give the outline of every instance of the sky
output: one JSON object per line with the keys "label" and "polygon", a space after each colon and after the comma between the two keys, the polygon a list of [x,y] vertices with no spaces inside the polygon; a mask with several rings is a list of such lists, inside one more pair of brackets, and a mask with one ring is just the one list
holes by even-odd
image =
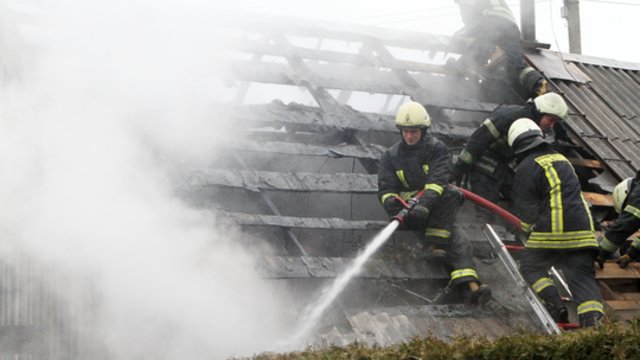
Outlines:
{"label": "sky", "polygon": [[[271,0],[264,1],[248,0],[237,0],[217,5],[223,8],[243,9],[257,13],[302,17],[408,30],[413,31],[450,35],[462,26],[457,6],[453,0],[401,0],[393,1],[371,0],[325,0],[321,1]],[[640,50],[635,46],[640,29],[640,0],[580,0],[580,10],[583,54],[592,56],[609,58],[640,63]],[[552,49],[564,52],[569,52],[566,21],[561,17],[562,0],[536,0],[536,33],[538,42],[550,44]],[[518,21],[520,8],[518,0],[506,0]]]}

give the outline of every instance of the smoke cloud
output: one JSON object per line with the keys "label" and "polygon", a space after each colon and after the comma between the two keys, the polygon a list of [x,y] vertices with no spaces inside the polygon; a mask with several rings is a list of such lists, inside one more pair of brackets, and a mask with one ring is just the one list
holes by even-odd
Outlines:
{"label": "smoke cloud", "polygon": [[[214,156],[214,145],[224,137],[234,136],[232,129],[225,129],[211,106],[221,98],[216,60],[223,44],[209,24],[217,18],[216,10],[199,1],[108,0],[58,0],[25,2],[0,1],[2,86],[0,93],[0,197],[3,209],[0,224],[3,239],[0,251],[7,256],[18,245],[31,259],[54,271],[71,275],[69,282],[91,283],[95,313],[87,326],[108,355],[114,358],[192,359],[217,358],[266,351],[284,332],[278,316],[285,303],[253,270],[253,259],[236,241],[244,235],[215,224],[204,212],[190,208],[174,195],[163,157],[207,160]],[[75,306],[80,301],[69,293],[63,294]]]}

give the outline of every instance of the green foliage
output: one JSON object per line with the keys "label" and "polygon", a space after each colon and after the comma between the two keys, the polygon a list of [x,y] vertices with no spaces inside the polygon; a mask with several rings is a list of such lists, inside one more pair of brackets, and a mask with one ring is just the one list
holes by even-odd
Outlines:
{"label": "green foliage", "polygon": [[585,329],[563,333],[558,336],[523,333],[502,337],[492,341],[481,337],[463,337],[447,342],[432,337],[416,338],[409,342],[387,347],[372,347],[357,343],[344,347],[333,347],[283,354],[262,354],[254,356],[254,360],[331,360],[335,359],[354,360],[400,359],[409,360],[432,359],[436,360],[515,359],[556,359],[560,360],[583,359],[640,359],[640,318],[628,323],[609,323],[598,329]]}

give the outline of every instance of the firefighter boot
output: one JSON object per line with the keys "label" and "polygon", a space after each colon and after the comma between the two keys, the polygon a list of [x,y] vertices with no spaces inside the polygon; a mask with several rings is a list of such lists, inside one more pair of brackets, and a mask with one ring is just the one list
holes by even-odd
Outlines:
{"label": "firefighter boot", "polygon": [[569,323],[569,316],[568,311],[566,307],[562,307],[558,309],[557,309],[551,313],[550,311],[550,314],[556,323]]}
{"label": "firefighter boot", "polygon": [[554,321],[557,323],[567,323],[569,322],[567,309],[565,305],[558,294],[554,286],[548,286],[538,293],[539,298],[540,298]]}
{"label": "firefighter boot", "polygon": [[473,305],[484,305],[488,303],[492,295],[492,291],[488,285],[479,285],[476,281],[472,281],[467,284],[469,284],[469,288],[471,292],[468,298],[468,302]]}
{"label": "firefighter boot", "polygon": [[579,315],[578,318],[580,327],[584,328],[587,327],[599,327],[603,324],[604,314],[598,311],[590,311]]}

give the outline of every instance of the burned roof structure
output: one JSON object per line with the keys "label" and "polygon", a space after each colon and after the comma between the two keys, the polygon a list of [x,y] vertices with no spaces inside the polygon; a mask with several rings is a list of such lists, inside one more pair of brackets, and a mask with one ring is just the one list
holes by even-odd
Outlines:
{"label": "burned roof structure", "polygon": [[[397,107],[410,98],[425,105],[434,120],[429,132],[446,142],[454,154],[490,111],[500,104],[522,104],[525,100],[499,74],[453,73],[445,65],[446,59],[457,54],[448,37],[317,21],[272,17],[244,16],[245,21],[222,24],[233,39],[226,61],[225,82],[233,96],[215,109],[224,115],[212,120],[228,119],[244,135],[241,140],[222,143],[218,161],[204,165],[184,161],[174,166],[177,191],[194,205],[207,210],[220,222],[227,222],[242,229],[247,247],[254,248],[261,276],[299,300],[286,316],[299,317],[388,221],[375,195],[377,188],[377,161],[385,149],[399,139],[392,120]],[[384,346],[428,335],[446,339],[462,335],[496,338],[522,329],[543,333],[559,332],[519,274],[499,239],[510,236],[505,230],[471,222],[473,207],[465,205],[458,219],[461,233],[472,242],[481,279],[493,287],[495,301],[480,309],[460,304],[434,305],[431,300],[450,278],[441,266],[424,261],[419,240],[410,232],[397,232],[367,264],[323,316],[309,341],[342,345],[355,341]],[[611,202],[606,193],[620,180],[640,167],[637,93],[640,87],[640,65],[607,61],[537,49],[528,53],[528,60],[549,79],[552,89],[564,95],[572,109],[565,127],[572,142],[562,145],[581,175],[585,192],[600,219],[610,215]],[[17,332],[36,326],[35,313],[47,335],[31,332],[30,343],[41,350],[35,357],[68,359],[81,358],[90,351],[83,349],[73,323],[73,315],[61,310],[48,320],[43,311],[56,306],[45,293],[23,286],[32,275],[20,269],[21,259],[18,255],[3,267],[2,294],[0,321],[2,343],[17,344]],[[0,347],[0,355],[25,354],[25,347]],[[612,285],[610,295],[620,302],[633,299]],[[638,286],[638,277],[627,278],[624,288]],[[66,336],[54,336],[59,328]]]}

